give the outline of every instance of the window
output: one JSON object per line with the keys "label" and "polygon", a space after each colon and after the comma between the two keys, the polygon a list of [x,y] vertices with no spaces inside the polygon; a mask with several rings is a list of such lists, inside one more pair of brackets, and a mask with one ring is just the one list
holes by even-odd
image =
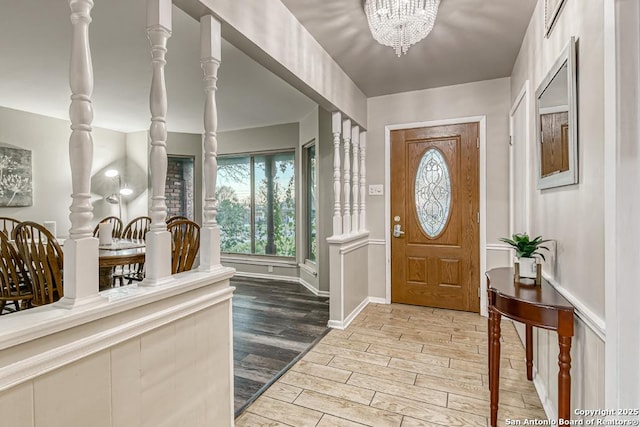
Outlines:
{"label": "window", "polygon": [[306,213],[306,217],[308,221],[307,226],[307,257],[310,261],[315,262],[317,254],[317,234],[316,211],[317,184],[316,179],[316,151],[315,142],[305,147],[306,177],[306,190],[307,194]]}
{"label": "window", "polygon": [[216,197],[218,201],[218,210],[217,219],[221,233],[221,251],[229,253],[271,255],[294,257],[296,253],[295,238],[295,168],[293,151],[280,153],[224,157],[218,157],[218,176],[216,190]]}

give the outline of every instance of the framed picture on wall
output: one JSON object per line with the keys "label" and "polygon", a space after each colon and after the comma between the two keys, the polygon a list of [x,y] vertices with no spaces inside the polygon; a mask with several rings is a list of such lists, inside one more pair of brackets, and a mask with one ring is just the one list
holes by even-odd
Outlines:
{"label": "framed picture on wall", "polygon": [[30,206],[33,204],[32,197],[32,172],[31,151],[27,150],[7,147],[0,147],[0,207],[19,207]]}
{"label": "framed picture on wall", "polygon": [[557,20],[564,3],[565,3],[565,0],[545,0],[545,36],[548,38],[550,34],[553,27]]}

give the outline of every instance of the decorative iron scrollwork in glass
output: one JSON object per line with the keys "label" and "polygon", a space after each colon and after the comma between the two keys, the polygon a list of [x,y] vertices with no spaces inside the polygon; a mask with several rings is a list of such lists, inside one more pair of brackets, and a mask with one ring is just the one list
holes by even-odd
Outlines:
{"label": "decorative iron scrollwork in glass", "polygon": [[423,230],[429,238],[435,238],[443,231],[447,223],[451,209],[451,181],[449,169],[442,153],[437,148],[429,148],[423,156],[417,170],[415,182],[415,203],[418,219]]}

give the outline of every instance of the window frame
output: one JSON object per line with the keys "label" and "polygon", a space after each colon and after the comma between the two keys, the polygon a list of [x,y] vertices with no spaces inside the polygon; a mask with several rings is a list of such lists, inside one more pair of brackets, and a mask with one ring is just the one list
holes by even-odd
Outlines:
{"label": "window frame", "polygon": [[317,263],[318,248],[317,235],[318,228],[317,211],[317,200],[314,203],[315,216],[316,246],[316,259],[311,259],[312,250],[311,219],[311,193],[310,189],[311,177],[311,157],[309,153],[313,148],[316,161],[314,181],[316,187],[316,200],[317,199],[318,174],[318,165],[317,146],[315,138],[303,145],[303,157],[304,173],[303,177],[304,181],[303,185],[305,190],[305,195],[303,216],[305,220],[305,251],[304,258],[305,264],[315,267]]}
{"label": "window frame", "polygon": [[[259,259],[259,258],[291,260],[295,260],[299,249],[297,243],[297,236],[298,230],[297,225],[298,218],[294,214],[294,220],[296,224],[294,228],[294,241],[296,244],[296,253],[292,256],[273,254],[261,254],[255,253],[255,245],[256,247],[255,236],[256,227],[255,220],[256,213],[255,192],[255,157],[268,156],[280,154],[293,154],[294,192],[294,206],[298,206],[298,191],[296,178],[298,171],[296,163],[296,148],[284,148],[282,149],[266,150],[242,152],[222,154],[218,155],[216,159],[233,158],[249,158],[250,201],[250,253],[221,251],[221,256],[237,258],[244,257]],[[219,184],[218,179],[216,181],[216,189]],[[216,206],[218,202],[216,199]]]}

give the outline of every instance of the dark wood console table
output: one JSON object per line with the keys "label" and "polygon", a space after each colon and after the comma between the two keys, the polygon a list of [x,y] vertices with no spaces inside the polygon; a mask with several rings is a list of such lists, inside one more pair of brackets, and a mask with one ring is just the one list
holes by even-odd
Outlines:
{"label": "dark wood console table", "polygon": [[570,420],[570,393],[571,381],[570,372],[571,362],[570,351],[574,322],[574,307],[547,282],[543,279],[541,285],[527,285],[514,282],[514,270],[510,268],[496,268],[487,272],[488,309],[489,315],[488,325],[489,381],[491,404],[491,426],[495,427],[497,422],[499,391],[500,347],[500,324],[502,316],[526,324],[526,355],[527,379],[533,380],[533,348],[532,327],[537,327],[557,331],[559,344],[558,405],[558,415],[560,419]]}

